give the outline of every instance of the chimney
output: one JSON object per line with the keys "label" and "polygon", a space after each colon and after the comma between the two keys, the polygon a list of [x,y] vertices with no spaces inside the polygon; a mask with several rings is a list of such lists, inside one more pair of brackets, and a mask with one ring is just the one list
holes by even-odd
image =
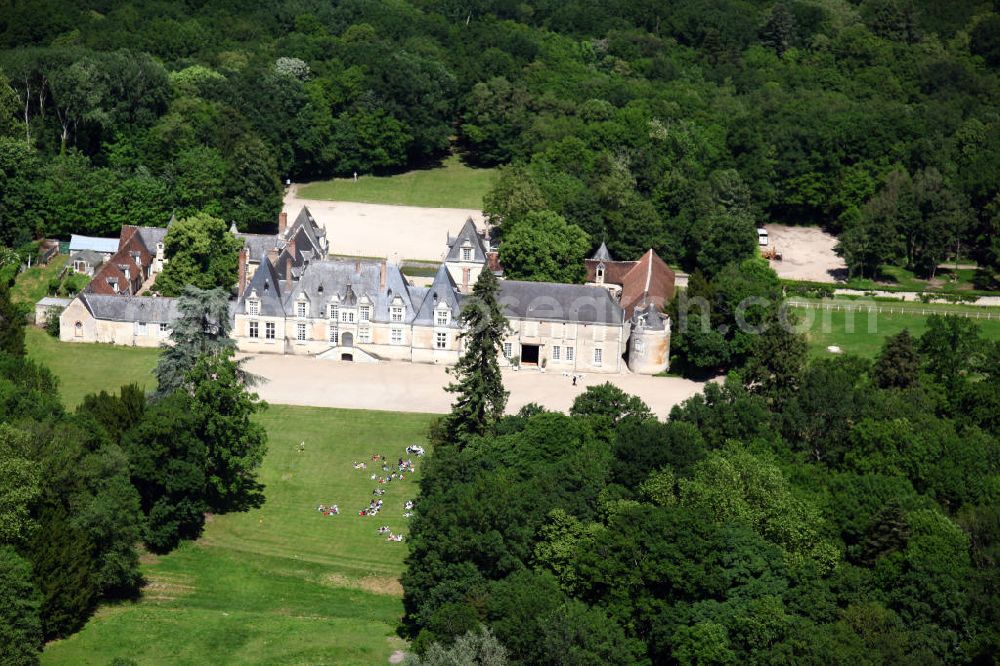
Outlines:
{"label": "chimney", "polygon": [[276,267],[277,261],[279,254],[279,248],[273,247],[268,250],[266,259],[270,262],[272,266]]}
{"label": "chimney", "polygon": [[242,296],[246,288],[248,255],[248,249],[244,247],[239,251],[238,278],[238,298]]}
{"label": "chimney", "polygon": [[287,213],[283,211],[279,213],[278,220],[278,235],[284,235],[286,230],[287,224]]}
{"label": "chimney", "polygon": [[285,269],[285,273],[286,287],[290,293],[294,287],[293,282],[292,268],[293,268],[291,258],[286,262]]}
{"label": "chimney", "polygon": [[386,260],[382,260],[380,264],[379,279],[379,289],[380,293],[384,291],[386,287],[386,277],[387,269]]}
{"label": "chimney", "polygon": [[356,273],[360,273],[361,269],[361,262],[360,260],[356,260],[355,265],[355,271]]}
{"label": "chimney", "polygon": [[294,237],[288,241],[286,248],[293,262],[296,260],[296,241]]}

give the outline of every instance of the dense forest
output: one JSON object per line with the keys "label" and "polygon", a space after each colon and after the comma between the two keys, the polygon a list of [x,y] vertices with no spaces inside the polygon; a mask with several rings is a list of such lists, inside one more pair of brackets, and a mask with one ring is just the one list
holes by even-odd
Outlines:
{"label": "dense forest", "polygon": [[[776,344],[768,354],[672,410],[666,423],[655,418],[647,405],[610,384],[588,386],[567,415],[528,405],[516,417],[469,411],[470,404],[503,404],[503,393],[459,382],[455,411],[435,428],[435,449],[422,480],[404,585],[404,632],[427,663],[532,664],[992,664],[1000,654],[1000,421],[1000,345],[984,341],[969,319],[934,317],[919,340],[904,332],[888,340],[875,362],[849,357],[807,361],[803,346]],[[470,417],[484,428],[469,429]]]}
{"label": "dense forest", "polygon": [[270,226],[280,205],[281,181],[407,169],[431,163],[454,150],[472,165],[507,165],[485,208],[500,230],[532,211],[550,210],[626,259],[649,247],[690,270],[720,236],[748,236],[762,220],[824,225],[841,235],[841,249],[853,274],[872,277],[883,263],[898,263],[926,276],[952,254],[981,264],[980,285],[990,286],[1000,259],[1000,81],[1000,17],[990,0],[666,0],[662,1],[350,0],[132,2],[115,0],[3,0],[0,17],[0,243],[13,247],[37,235],[114,234],[122,223],[161,224],[175,211],[180,217],[203,211],[252,230]]}

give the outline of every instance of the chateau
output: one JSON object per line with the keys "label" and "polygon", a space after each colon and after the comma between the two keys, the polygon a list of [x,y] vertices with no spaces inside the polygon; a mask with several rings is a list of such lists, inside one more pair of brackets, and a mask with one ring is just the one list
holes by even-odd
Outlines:
{"label": "chateau", "polygon": [[[466,221],[457,235],[448,238],[445,259],[427,285],[418,286],[404,275],[400,266],[384,261],[330,257],[329,240],[305,207],[289,226],[283,212],[276,235],[235,234],[241,239],[237,296],[232,308],[234,322],[233,335],[240,351],[251,353],[294,354],[351,362],[405,361],[451,365],[462,355],[460,314],[482,270],[502,271],[495,256],[471,219]],[[662,305],[673,295],[674,273],[650,250],[637,262],[614,262],[603,243],[597,254],[587,261],[588,285],[500,280],[498,298],[511,324],[500,362],[563,372],[614,373],[628,371],[652,375],[668,368],[670,327]],[[62,340],[156,346],[168,337],[170,323],[176,315],[175,299],[133,295],[163,267],[162,234],[131,228],[123,229],[118,251],[95,277],[95,283],[107,268],[120,283],[123,276],[128,287],[111,294],[102,282],[82,292],[60,316]]]}

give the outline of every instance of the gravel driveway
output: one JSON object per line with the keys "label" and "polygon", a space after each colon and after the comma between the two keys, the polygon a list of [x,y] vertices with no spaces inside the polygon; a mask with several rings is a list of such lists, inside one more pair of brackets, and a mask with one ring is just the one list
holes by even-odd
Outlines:
{"label": "gravel driveway", "polygon": [[[434,413],[448,413],[454,396],[443,389],[452,379],[443,366],[401,362],[386,362],[370,364],[320,360],[309,356],[256,355],[247,362],[247,369],[270,380],[256,389],[262,398],[272,403],[328,407]],[[503,370],[503,381],[510,393],[508,412],[515,412],[528,402],[536,402],[552,410],[568,411],[575,397],[589,386],[610,381],[626,392],[641,397],[661,419],[665,417],[672,406],[700,392],[704,384],[679,378],[624,374],[619,375],[585,374],[574,388],[571,378],[558,373],[541,373],[536,370],[516,372]]]}

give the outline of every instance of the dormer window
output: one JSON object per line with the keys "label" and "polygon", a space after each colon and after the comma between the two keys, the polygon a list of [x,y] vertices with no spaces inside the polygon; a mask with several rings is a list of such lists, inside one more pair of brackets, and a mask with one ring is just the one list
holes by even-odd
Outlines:
{"label": "dormer window", "polygon": [[435,324],[438,326],[447,326],[450,322],[450,311],[446,306],[437,308],[435,315]]}
{"label": "dormer window", "polygon": [[300,300],[296,302],[296,317],[307,317],[307,304],[304,300]]}
{"label": "dormer window", "polygon": [[462,261],[472,261],[472,248],[468,247],[462,247]]}
{"label": "dormer window", "polygon": [[335,303],[331,303],[329,306],[329,310],[328,315],[329,319],[336,321],[338,317],[338,305]]}
{"label": "dormer window", "polygon": [[259,316],[260,312],[260,300],[253,298],[255,299],[248,299],[246,303],[247,309],[247,314],[250,316]]}
{"label": "dormer window", "polygon": [[403,322],[404,318],[404,307],[401,305],[393,305],[390,309],[390,316],[391,322]]}
{"label": "dormer window", "polygon": [[596,272],[596,283],[603,284],[605,276],[605,267],[604,263],[600,263],[597,267]]}

